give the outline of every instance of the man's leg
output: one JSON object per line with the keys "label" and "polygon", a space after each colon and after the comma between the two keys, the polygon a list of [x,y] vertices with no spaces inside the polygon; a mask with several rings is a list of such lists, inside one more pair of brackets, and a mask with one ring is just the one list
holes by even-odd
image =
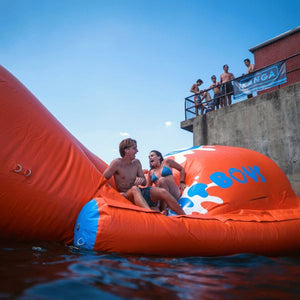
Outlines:
{"label": "man's leg", "polygon": [[195,96],[194,99],[195,109],[195,113],[197,117],[198,115],[198,109],[197,96]]}
{"label": "man's leg", "polygon": [[157,187],[152,187],[150,191],[151,200],[155,202],[161,200],[165,201],[170,208],[172,210],[178,214],[181,215],[185,215],[185,213],[179,205],[177,201],[166,189]]}
{"label": "man's leg", "polygon": [[228,97],[228,105],[231,105],[232,103],[231,98],[233,94],[233,86],[230,81],[228,88],[228,94],[229,92]]}
{"label": "man's leg", "polygon": [[220,99],[218,98],[214,101],[216,101],[215,104],[216,104],[215,107],[217,109],[219,109]]}
{"label": "man's leg", "polygon": [[[168,182],[165,177],[160,177],[157,182],[157,186],[166,190],[169,192],[170,192],[170,188]],[[161,211],[162,211],[166,212],[167,210],[167,203],[165,201],[161,201],[160,206]]]}
{"label": "man's leg", "polygon": [[221,107],[224,107],[225,105],[225,97],[222,97],[220,101],[221,105]]}
{"label": "man's leg", "polygon": [[229,94],[228,97],[228,105],[231,105],[231,94]]}
{"label": "man's leg", "polygon": [[226,89],[227,91],[226,87],[226,83],[224,83],[222,87],[222,93],[224,97],[223,98],[223,103],[222,107],[225,106],[227,106],[227,98],[226,91],[227,93]]}
{"label": "man's leg", "polygon": [[[170,182],[164,177],[160,177],[157,182],[157,186],[161,188],[163,188],[169,192],[170,194],[174,196],[177,201],[180,197],[180,191],[178,187],[173,184],[174,185],[170,185]],[[165,211],[167,208],[167,203],[164,201],[162,201],[160,207],[162,211]]]}
{"label": "man's leg", "polygon": [[205,108],[203,104],[201,104],[201,115],[204,115],[204,112]]}
{"label": "man's leg", "polygon": [[149,205],[147,203],[143,197],[140,190],[137,186],[134,186],[128,190],[126,194],[128,199],[136,205],[141,207],[150,209]]}

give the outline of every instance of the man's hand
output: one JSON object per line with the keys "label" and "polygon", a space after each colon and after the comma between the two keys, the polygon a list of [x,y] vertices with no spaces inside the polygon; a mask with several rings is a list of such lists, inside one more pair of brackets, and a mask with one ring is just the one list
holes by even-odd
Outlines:
{"label": "man's hand", "polygon": [[146,179],[143,177],[136,177],[134,184],[134,185],[138,186],[141,185],[145,185],[146,183]]}

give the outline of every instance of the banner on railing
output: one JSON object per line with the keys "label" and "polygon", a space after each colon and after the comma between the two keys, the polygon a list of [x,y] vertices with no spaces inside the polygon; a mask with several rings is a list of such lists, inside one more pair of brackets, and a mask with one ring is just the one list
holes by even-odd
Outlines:
{"label": "banner on railing", "polygon": [[246,95],[251,94],[256,91],[264,90],[287,82],[286,71],[286,67],[285,62],[280,62],[270,66],[269,66],[256,72],[254,72],[233,81],[234,91],[234,98],[236,99]]}

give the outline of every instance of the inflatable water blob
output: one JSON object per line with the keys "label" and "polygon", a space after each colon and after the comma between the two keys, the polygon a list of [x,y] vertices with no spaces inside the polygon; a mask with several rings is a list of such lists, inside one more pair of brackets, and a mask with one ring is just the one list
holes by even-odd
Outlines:
{"label": "inflatable water blob", "polygon": [[[100,196],[88,202],[79,215],[75,228],[74,241],[76,245],[90,249],[123,253],[135,253],[152,255],[175,256],[198,256],[223,255],[248,252],[271,255],[294,252],[300,249],[299,235],[300,231],[300,200],[292,190],[289,182],[283,172],[272,160],[261,154],[251,150],[241,148],[222,146],[202,146],[170,153],[169,157],[173,158],[185,168],[187,176],[185,181],[187,186],[179,200],[180,205],[188,215],[168,217],[164,216],[159,213],[139,208],[124,202],[117,192],[113,195],[107,187],[100,189]],[[175,177],[179,185],[179,173]]]}
{"label": "inflatable water blob", "polygon": [[[108,182],[101,176],[107,164],[89,151],[58,122],[36,98],[15,78],[1,66],[0,71],[0,125],[1,131],[0,206],[1,210],[0,227],[0,235],[2,239],[30,241],[53,241],[65,243],[73,243],[79,247],[95,250],[131,254],[166,256],[202,256],[225,255],[240,253],[253,253],[271,255],[297,253],[300,249],[300,200],[295,194],[282,170],[269,158],[252,150],[226,146],[200,146],[172,152],[167,155],[184,166],[186,173],[186,188],[178,202],[188,215],[182,216],[173,214],[165,216],[157,212],[135,206],[119,194],[115,189],[113,181]],[[175,179],[179,182],[179,174],[174,172]]]}

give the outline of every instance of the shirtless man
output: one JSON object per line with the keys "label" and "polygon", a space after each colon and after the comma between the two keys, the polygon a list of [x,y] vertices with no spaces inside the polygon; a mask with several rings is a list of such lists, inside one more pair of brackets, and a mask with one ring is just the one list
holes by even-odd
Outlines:
{"label": "shirtless man", "polygon": [[[245,60],[244,58],[244,64],[246,65],[247,69],[246,74],[248,74],[254,72],[255,66],[254,64],[251,64],[250,59],[246,58]],[[248,94],[247,97],[248,99],[253,97],[253,95],[252,94]]]}
{"label": "shirtless man", "polygon": [[138,188],[139,185],[146,186],[146,181],[140,161],[134,157],[138,151],[136,141],[130,138],[120,141],[119,150],[121,158],[114,159],[104,172],[103,175],[107,180],[114,176],[117,189],[122,195],[136,205],[141,207],[150,209],[151,206],[154,210],[160,200],[164,201],[174,212],[181,215],[185,215],[185,214],[174,197],[165,189],[157,187]]}
{"label": "shirtless man", "polygon": [[[220,83],[222,83],[222,87],[221,87],[223,95],[224,95],[224,105],[227,106],[227,102],[229,106],[230,104],[231,106],[231,96],[233,92],[233,86],[231,82],[234,78],[234,76],[233,74],[228,72],[229,67],[225,64],[223,67],[224,72],[220,77]],[[227,101],[228,98],[228,102]]]}
{"label": "shirtless man", "polygon": [[206,113],[210,111],[214,110],[214,104],[211,100],[211,97],[208,91],[204,91],[202,90],[200,91],[201,101],[201,106],[200,104],[201,110],[201,114],[203,115],[205,109],[205,113]]}
{"label": "shirtless man", "polygon": [[201,101],[201,99],[199,95],[200,93],[199,86],[204,82],[200,79],[198,79],[195,84],[193,84],[190,90],[190,92],[194,93],[195,94],[194,99],[195,106],[196,110],[196,115],[198,115],[198,106],[200,105]]}
{"label": "shirtless man", "polygon": [[210,88],[213,88],[214,96],[214,100],[213,100],[216,107],[218,110],[220,103],[222,108],[224,104],[223,102],[223,98],[221,93],[220,86],[221,86],[219,82],[216,82],[216,77],[217,76],[213,75],[211,77],[213,83],[210,86]]}
{"label": "shirtless man", "polygon": [[255,66],[254,64],[251,64],[250,59],[246,58],[245,60],[244,58],[244,64],[246,65],[247,69],[246,74],[248,74],[254,72]]}

